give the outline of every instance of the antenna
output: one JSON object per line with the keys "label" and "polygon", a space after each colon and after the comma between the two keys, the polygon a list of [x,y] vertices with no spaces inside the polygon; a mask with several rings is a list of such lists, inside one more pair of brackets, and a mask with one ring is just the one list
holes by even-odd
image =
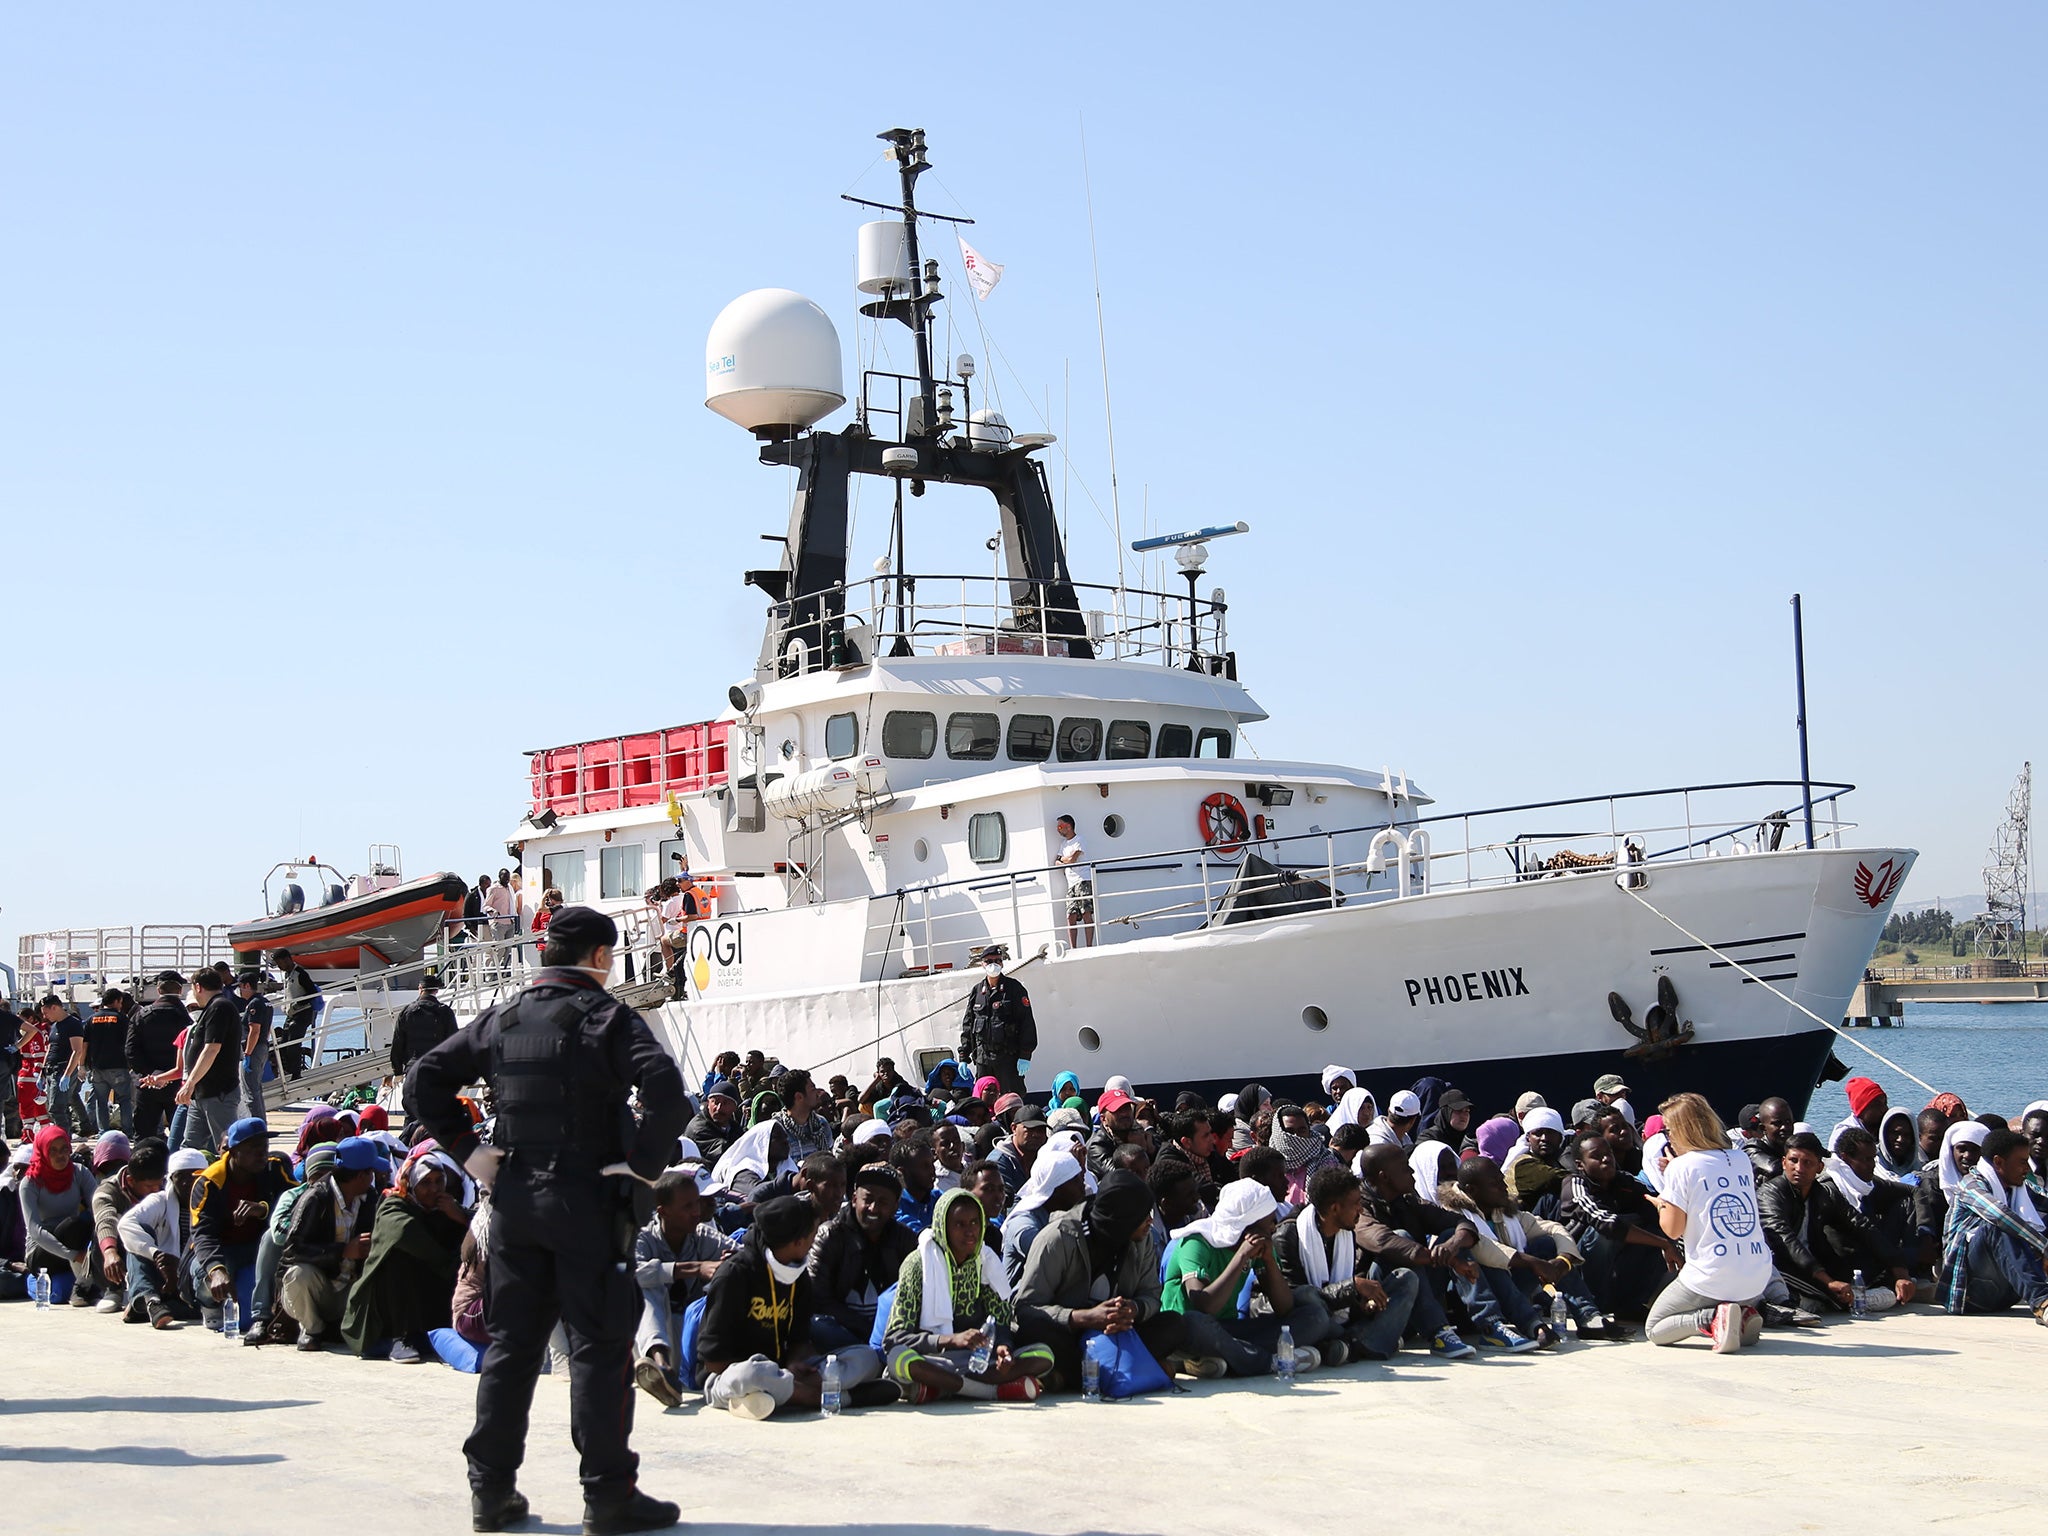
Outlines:
{"label": "antenna", "polygon": [[1989,854],[1990,862],[1984,870],[1986,907],[1977,929],[1976,950],[1980,957],[1997,960],[2024,960],[2027,946],[2026,903],[2030,861],[2031,764],[2024,763],[2008,800],[2005,818],[1997,830]]}
{"label": "antenna", "polygon": [[1088,216],[1100,363],[1103,378],[1106,428],[1112,503],[1113,534],[1117,549],[1118,569],[1118,625],[1120,633],[1125,626],[1125,570],[1110,384],[1107,356],[1095,221],[1092,202],[1092,179],[1090,175],[1085,133],[1085,116],[1080,116],[1080,137],[1084,174],[1084,192]]}

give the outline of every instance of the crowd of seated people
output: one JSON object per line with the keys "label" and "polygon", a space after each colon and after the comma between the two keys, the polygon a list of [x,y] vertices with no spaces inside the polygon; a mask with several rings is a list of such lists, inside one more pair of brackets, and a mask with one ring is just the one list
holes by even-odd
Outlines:
{"label": "crowd of seated people", "polygon": [[[1641,1119],[1618,1076],[1562,1111],[1531,1092],[1497,1113],[1433,1076],[1378,1097],[1353,1070],[1331,1066],[1304,1103],[1252,1083],[1212,1104],[1193,1092],[1157,1104],[1119,1076],[1091,1095],[1067,1072],[1044,1103],[948,1059],[914,1083],[885,1058],[862,1086],[727,1051],[701,1083],[672,1165],[648,1191],[630,1262],[642,1296],[634,1382],[669,1407],[693,1400],[754,1420],[801,1409],[967,1398],[1003,1402],[1080,1390],[1103,1341],[1170,1376],[1211,1379],[1399,1360],[1409,1349],[1446,1361],[1554,1350],[1568,1338],[1743,1349],[1769,1328],[1815,1327],[1831,1316],[1931,1304],[1952,1313],[2024,1309],[2048,1323],[2048,1099],[2009,1121],[1942,1094],[1914,1115],[1864,1077],[1847,1084],[1852,1114],[1825,1130],[1800,1123],[1785,1099],[1764,1098],[1727,1125],[1699,1094],[1678,1093]],[[433,1140],[370,1104],[315,1107],[288,1138],[254,1115],[232,1120],[206,1148],[32,1122],[0,1173],[0,1301],[37,1296],[161,1330],[231,1327],[245,1343],[475,1369],[488,1343],[489,1196]],[[487,1097],[469,1107],[487,1135]]]}

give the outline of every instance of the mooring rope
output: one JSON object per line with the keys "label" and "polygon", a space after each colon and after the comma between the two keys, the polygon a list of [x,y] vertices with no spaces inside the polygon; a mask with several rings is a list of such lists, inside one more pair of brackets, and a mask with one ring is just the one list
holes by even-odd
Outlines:
{"label": "mooring rope", "polygon": [[1617,885],[1617,888],[1699,946],[1830,1031],[1853,1044],[1897,1073],[1937,1096],[1942,1092],[1883,1055],[1846,1030],[1822,1017],[1788,995],[1723,950],[1695,934],[1636,892]]}

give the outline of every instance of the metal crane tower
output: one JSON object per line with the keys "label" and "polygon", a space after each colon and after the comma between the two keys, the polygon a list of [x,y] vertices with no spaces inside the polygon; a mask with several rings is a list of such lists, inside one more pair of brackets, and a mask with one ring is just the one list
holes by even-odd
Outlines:
{"label": "metal crane tower", "polygon": [[1986,906],[1976,934],[1976,954],[1987,959],[2025,960],[2027,942],[2026,901],[2030,871],[2030,835],[2031,763],[2024,763],[2008,801],[2006,816],[1996,833],[1984,871]]}

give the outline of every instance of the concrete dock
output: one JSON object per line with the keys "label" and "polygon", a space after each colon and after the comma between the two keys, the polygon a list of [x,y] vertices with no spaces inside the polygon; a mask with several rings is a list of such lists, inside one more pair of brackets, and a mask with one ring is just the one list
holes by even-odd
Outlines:
{"label": "concrete dock", "polygon": [[[1300,1531],[1400,1523],[1607,1522],[1598,1512],[1666,1530],[1908,1531],[1948,1525],[2015,1531],[2033,1519],[2023,1453],[2048,1336],[2023,1314],[1952,1319],[1920,1305],[1902,1314],[1767,1336],[1757,1350],[1716,1358],[1702,1345],[1567,1344],[1555,1354],[1442,1365],[1421,1354],[1304,1377],[1290,1393],[1271,1383],[1202,1383],[1179,1395],[1108,1404],[906,1406],[754,1424],[693,1406],[665,1413],[641,1397],[635,1436],[645,1488],[681,1502],[689,1530],[726,1536],[778,1533],[1143,1533]],[[160,1335],[90,1311],[0,1306],[0,1499],[6,1531],[252,1536],[308,1526],[393,1529],[429,1536],[469,1529],[460,1443],[468,1428],[475,1379],[436,1364],[408,1366],[228,1345],[194,1327]],[[528,1531],[578,1531],[581,1513],[562,1379],[541,1379],[522,1486],[537,1514]]]}

